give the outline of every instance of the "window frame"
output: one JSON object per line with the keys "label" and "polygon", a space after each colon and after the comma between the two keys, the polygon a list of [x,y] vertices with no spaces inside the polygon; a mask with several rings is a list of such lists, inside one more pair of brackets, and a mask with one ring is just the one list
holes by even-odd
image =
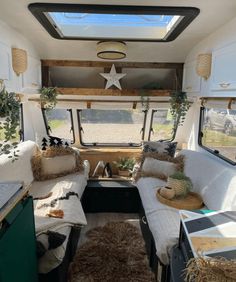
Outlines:
{"label": "window frame", "polygon": [[[150,125],[149,128],[148,137],[148,141],[150,141],[151,137],[151,133],[153,130],[153,119],[155,112],[159,111],[155,109],[155,110],[153,109],[151,113]],[[167,139],[161,139],[156,141],[168,141],[172,142],[175,139],[178,126],[174,127],[173,125],[173,133],[171,138]]]}
{"label": "window frame", "polygon": [[20,106],[20,124],[19,129],[20,141],[24,141],[24,122],[23,107],[23,103],[21,103]]}
{"label": "window frame", "polygon": [[[112,40],[140,42],[167,42],[172,41],[177,38],[188,25],[197,17],[200,12],[200,9],[193,7],[160,6],[142,6],[108,5],[95,5],[79,4],[41,3],[33,3],[28,5],[28,8],[40,23],[52,37],[63,40],[79,40],[112,41]],[[114,13],[121,14],[129,14],[162,15],[179,15],[184,17],[180,22],[166,38],[162,39],[141,39],[135,38],[136,39],[123,38],[103,38],[75,37],[71,36],[63,37],[57,32],[55,24],[54,26],[44,13],[51,12],[79,12],[84,13],[97,13],[110,14]]]}
{"label": "window frame", "polygon": [[205,107],[200,107],[199,127],[198,134],[198,145],[205,150],[210,153],[217,157],[234,166],[236,166],[236,161],[234,162],[226,157],[220,154],[221,153],[217,150],[213,150],[202,144],[202,139],[203,135],[202,128],[204,120]]}
{"label": "window frame", "polygon": [[146,125],[147,119],[147,115],[148,111],[146,110],[142,110],[143,114],[144,112],[143,124],[141,129],[142,133],[141,140],[139,144],[135,143],[95,143],[97,142],[91,143],[84,143],[82,139],[83,129],[81,122],[80,116],[80,112],[84,109],[77,109],[77,117],[78,123],[79,137],[80,143],[82,146],[89,147],[123,147],[134,148],[138,148],[142,146],[142,141],[144,140],[145,134]]}
{"label": "window frame", "polygon": [[[48,109],[42,108],[41,110],[42,112],[44,123],[47,135],[51,137],[57,137],[55,136],[50,135],[51,128],[50,127],[48,124],[46,114],[46,110]],[[71,143],[72,144],[76,143],[75,142],[75,136],[74,125],[73,118],[72,109],[63,109],[65,110],[69,112],[70,112],[71,127],[73,139]],[[68,138],[60,137],[58,138],[62,138],[66,139]]]}

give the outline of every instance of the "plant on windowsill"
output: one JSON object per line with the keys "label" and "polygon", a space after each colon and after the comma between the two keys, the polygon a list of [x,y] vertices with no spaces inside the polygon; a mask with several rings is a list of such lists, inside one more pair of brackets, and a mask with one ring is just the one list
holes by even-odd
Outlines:
{"label": "plant on windowsill", "polygon": [[3,84],[3,81],[1,81],[2,88],[0,92],[0,155],[6,155],[14,161],[18,158],[17,152],[18,152],[17,148],[18,142],[11,142],[16,138],[17,130],[18,125],[19,127],[20,113],[20,102],[15,93],[8,93],[8,92]]}
{"label": "plant on windowsill", "polygon": [[170,100],[170,111],[174,121],[174,128],[177,128],[177,126],[182,125],[185,119],[186,114],[190,107],[190,104],[187,98],[187,96],[186,92],[178,91],[174,91],[171,93]]}
{"label": "plant on windowsill", "polygon": [[119,158],[119,160],[118,161],[114,161],[114,163],[118,169],[118,172],[120,176],[122,176],[129,177],[131,174],[136,161],[135,160],[134,158],[122,157],[124,158]]}
{"label": "plant on windowsill", "polygon": [[47,109],[45,110],[50,110],[54,108],[56,106],[57,102],[57,97],[58,93],[57,92],[57,88],[55,87],[43,87],[39,90],[40,92],[40,97],[41,107]]}

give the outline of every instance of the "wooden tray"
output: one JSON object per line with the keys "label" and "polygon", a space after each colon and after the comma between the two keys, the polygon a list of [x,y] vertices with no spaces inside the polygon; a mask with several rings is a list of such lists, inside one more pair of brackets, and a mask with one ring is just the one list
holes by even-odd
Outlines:
{"label": "wooden tray", "polygon": [[170,206],[174,208],[179,209],[193,210],[202,208],[204,204],[202,199],[201,198],[198,194],[193,192],[189,192],[187,196],[184,198],[175,198],[170,200],[170,199],[163,198],[160,194],[160,189],[158,189],[156,195],[158,200],[162,203],[166,205]]}

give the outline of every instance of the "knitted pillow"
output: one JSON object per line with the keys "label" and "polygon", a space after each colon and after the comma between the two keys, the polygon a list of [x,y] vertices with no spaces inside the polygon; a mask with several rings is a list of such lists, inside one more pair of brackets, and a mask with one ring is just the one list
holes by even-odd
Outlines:
{"label": "knitted pillow", "polygon": [[35,180],[40,181],[51,179],[67,175],[68,174],[83,171],[83,164],[81,159],[78,153],[70,147],[66,148],[60,147],[51,147],[46,150],[38,152],[39,153],[35,154],[31,160],[32,169]]}
{"label": "knitted pillow", "polygon": [[143,152],[147,153],[148,152],[156,152],[169,155],[172,157],[174,157],[176,149],[177,143],[178,142],[171,142],[159,141],[155,142],[151,141],[144,141],[143,144]]}

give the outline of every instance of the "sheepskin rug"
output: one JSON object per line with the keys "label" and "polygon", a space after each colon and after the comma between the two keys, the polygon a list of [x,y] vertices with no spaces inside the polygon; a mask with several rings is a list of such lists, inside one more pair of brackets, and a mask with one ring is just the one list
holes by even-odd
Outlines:
{"label": "sheepskin rug", "polygon": [[69,282],[150,282],[155,281],[154,276],[149,267],[144,242],[137,228],[126,222],[108,222],[105,226],[92,229],[86,233],[88,239],[78,250],[70,266],[69,275]]}

